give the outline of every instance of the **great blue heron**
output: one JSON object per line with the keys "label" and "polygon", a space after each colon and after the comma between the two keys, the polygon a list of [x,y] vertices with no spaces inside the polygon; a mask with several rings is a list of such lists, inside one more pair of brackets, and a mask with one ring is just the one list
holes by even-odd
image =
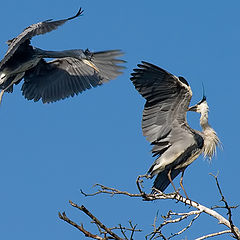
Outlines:
{"label": "great blue heron", "polygon": [[[55,21],[49,20],[30,25],[22,33],[12,40],[6,41],[9,47],[3,59],[0,63],[0,89],[2,89],[0,96],[0,102],[5,91],[9,92],[13,92],[13,85],[19,83],[24,77],[24,82],[22,88],[23,95],[29,100],[39,101],[41,98],[43,103],[53,102],[74,95],[91,88],[95,87],[115,78],[123,72],[119,71],[124,67],[117,65],[125,62],[116,58],[123,53],[119,50],[114,50],[98,52],[92,52],[85,50],[78,49],[61,51],[47,51],[36,48],[30,45],[30,39],[35,36],[49,32],[64,24],[64,23],[81,15],[83,11],[80,9],[76,15],[62,20]],[[48,63],[42,58],[55,58]]]}
{"label": "great blue heron", "polygon": [[[182,173],[180,184],[186,195],[188,197],[182,185],[183,175],[186,168],[189,165],[202,153],[211,159],[216,150],[216,146],[220,143],[215,131],[210,126],[208,122],[208,113],[209,109],[205,97],[197,104],[189,108],[189,104],[192,96],[192,91],[187,81],[182,77],[177,77],[166,71],[152,64],[145,62],[138,65],[139,69],[134,69],[131,79],[136,89],[146,100],[143,113],[142,126],[143,134],[153,146],[152,150],[153,156],[158,156],[154,163],[150,168],[148,172],[149,177],[157,176],[154,182],[153,189],[157,189],[163,192],[171,182],[176,192],[176,189],[172,181],[181,171]],[[202,128],[202,132],[192,129],[188,124],[186,118],[187,111],[194,111],[201,114],[200,120],[200,124]]]}

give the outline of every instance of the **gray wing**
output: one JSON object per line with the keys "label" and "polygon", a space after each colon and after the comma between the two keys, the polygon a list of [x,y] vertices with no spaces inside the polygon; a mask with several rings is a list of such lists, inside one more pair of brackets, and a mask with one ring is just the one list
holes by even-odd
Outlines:
{"label": "gray wing", "polygon": [[9,60],[9,59],[23,42],[37,35],[45,34],[46,33],[54,30],[58,28],[58,27],[62,25],[69,20],[73,19],[79,16],[83,13],[83,9],[82,11],[81,7],[75,16],[60,20],[55,21],[49,20],[48,20],[34,24],[33,24],[28,27],[20,34],[15,38],[11,40],[7,41],[7,43],[9,47],[3,59],[0,64],[0,67]]}
{"label": "gray wing", "polygon": [[[115,58],[118,56],[123,54],[117,50],[114,51],[110,51],[93,53],[90,62],[96,67],[94,68],[88,65],[86,61],[69,57],[65,58],[56,59],[50,62],[45,62],[42,58],[36,67],[26,73],[24,77],[24,83],[22,87],[22,92],[26,99],[37,101],[41,99],[43,103],[54,102],[75,95],[93,87],[96,87],[115,78],[123,72],[120,71],[123,67],[116,64],[125,62]],[[95,68],[100,70],[96,72]]]}
{"label": "gray wing", "polygon": [[144,109],[143,114],[142,125],[143,135],[146,136],[147,140],[154,144],[153,153],[160,153],[168,147],[170,143],[170,133],[173,127],[187,125],[186,118],[186,114],[192,95],[190,87],[185,79],[181,77],[177,77],[162,69],[156,66],[146,62],[141,62],[143,63],[138,65],[139,69],[134,69],[131,79],[135,87],[142,96],[147,100]]}

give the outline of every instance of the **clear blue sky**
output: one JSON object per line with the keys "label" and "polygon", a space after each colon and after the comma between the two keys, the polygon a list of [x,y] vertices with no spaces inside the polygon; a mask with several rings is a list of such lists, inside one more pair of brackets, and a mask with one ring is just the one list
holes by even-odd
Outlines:
{"label": "clear blue sky", "polygon": [[[240,63],[240,4],[239,0],[225,1],[183,1],[155,1],[125,0],[119,1],[101,0],[83,1],[72,0],[66,1],[48,0],[34,1],[26,0],[1,1],[0,30],[0,53],[1,59],[7,50],[5,41],[16,36],[28,25],[51,18],[58,19],[74,15],[80,6],[84,9],[84,16],[67,23],[56,31],[32,39],[32,45],[48,50],[83,49],[88,48],[93,51],[113,49],[122,49],[125,53],[123,59],[127,61],[126,70],[119,78],[103,86],[86,92],[76,97],[50,104],[35,103],[24,99],[21,95],[20,86],[15,87],[14,94],[5,94],[0,108],[1,138],[0,187],[0,239],[16,239],[33,240],[52,239],[84,239],[82,233],[58,219],[58,211],[66,211],[67,215],[79,223],[84,222],[87,229],[94,229],[88,218],[68,205],[69,199],[79,204],[83,204],[107,225],[112,226],[119,224],[127,225],[127,221],[131,220],[146,231],[135,239],[142,239],[150,230],[157,210],[164,215],[170,209],[183,212],[190,210],[172,201],[160,201],[152,203],[143,202],[139,199],[130,199],[123,197],[98,196],[93,198],[85,198],[80,193],[80,189],[92,191],[92,184],[99,183],[137,193],[135,182],[137,176],[146,172],[154,160],[151,156],[151,147],[141,133],[141,119],[144,100],[136,91],[129,79],[131,71],[142,59],[158,65],[176,75],[184,76],[191,85],[193,93],[192,105],[202,98],[202,82],[204,83],[210,110],[210,123],[219,135],[224,147],[223,151],[218,149],[218,155],[210,164],[200,156],[185,172],[184,184],[190,197],[208,206],[219,204],[220,199],[213,178],[208,174],[220,172],[219,180],[226,198],[232,206],[240,202],[239,183],[239,97],[240,79],[239,75]],[[193,239],[202,235],[223,229],[215,220],[202,216],[189,232],[181,236]],[[189,124],[194,128],[199,129],[199,115],[191,112],[188,116]],[[239,226],[240,209],[234,211],[234,221]],[[145,185],[150,189],[151,181]],[[225,236],[217,239],[230,239]],[[178,230],[170,229],[168,233]],[[166,191],[172,191],[171,186]]]}

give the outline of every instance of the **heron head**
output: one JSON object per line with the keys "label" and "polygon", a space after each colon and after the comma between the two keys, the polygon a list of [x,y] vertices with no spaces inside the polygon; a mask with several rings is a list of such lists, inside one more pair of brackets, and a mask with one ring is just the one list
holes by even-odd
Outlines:
{"label": "heron head", "polygon": [[200,102],[193,106],[188,109],[188,111],[192,111],[200,113],[207,113],[209,110],[208,105],[206,100],[206,96],[203,96],[202,100]]}

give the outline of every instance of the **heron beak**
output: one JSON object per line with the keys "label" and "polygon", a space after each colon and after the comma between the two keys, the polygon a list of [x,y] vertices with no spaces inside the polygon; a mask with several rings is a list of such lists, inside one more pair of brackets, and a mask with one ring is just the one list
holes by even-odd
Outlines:
{"label": "heron beak", "polygon": [[5,90],[1,90],[0,95],[0,106],[1,104],[3,95]]}
{"label": "heron beak", "polygon": [[92,68],[97,72],[100,72],[98,68],[90,61],[89,60],[83,59],[82,61],[86,64]]}
{"label": "heron beak", "polygon": [[188,107],[188,111],[192,111],[196,112],[197,110],[197,105],[195,105],[193,106],[189,108]]}

